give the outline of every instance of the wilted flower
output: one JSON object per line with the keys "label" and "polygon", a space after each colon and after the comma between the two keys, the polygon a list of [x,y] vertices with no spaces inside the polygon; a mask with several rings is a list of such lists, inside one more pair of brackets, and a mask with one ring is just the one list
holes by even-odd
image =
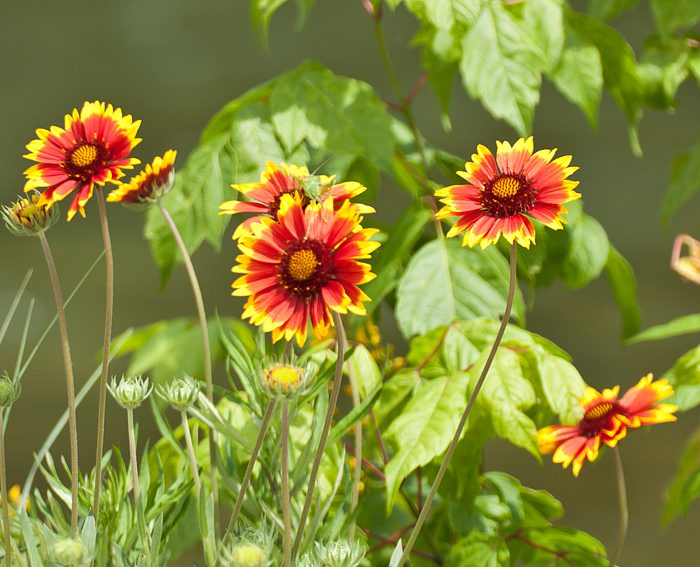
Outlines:
{"label": "wilted flower", "polygon": [[435,193],[445,205],[437,214],[438,218],[457,217],[457,221],[446,236],[450,237],[464,232],[463,245],[472,247],[480,243],[482,249],[497,242],[502,234],[509,243],[515,242],[527,248],[535,241],[535,232],[530,217],[555,230],[562,229],[565,221],[562,215],[568,211],[563,205],[581,197],[574,189],[579,182],[566,179],[579,168],[569,166],[572,156],[564,156],[553,160],[556,150],[540,150],[534,154],[533,137],[526,140],[521,138],[512,146],[507,142],[497,142],[497,153],[495,158],[487,147],[480,144],[477,148],[477,154],[472,155],[472,161],[465,164],[466,171],[457,173],[466,180],[466,184],[449,186],[439,190]]}
{"label": "wilted flower", "polygon": [[[681,234],[676,237],[673,247],[671,263],[671,268],[683,277],[684,280],[700,285],[700,242],[686,234]],[[683,245],[688,246],[688,255],[681,256]]]}
{"label": "wilted flower", "polygon": [[299,197],[286,194],[281,198],[277,221],[261,216],[261,222],[252,224],[253,233],[239,239],[240,254],[232,271],[243,274],[233,284],[233,295],[248,296],[243,316],[272,334],[273,342],[283,338],[288,341],[295,337],[300,346],[305,343],[309,319],[315,336],[325,336],[331,322],[330,310],[343,314],[349,311],[359,315],[366,314],[363,302],[370,299],[357,287],[374,279],[369,265],[358,260],[367,259],[380,243],[369,239],[378,231],[374,229],[363,229],[360,224],[362,219],[356,207],[346,201],[338,210],[334,210],[331,199],[322,204],[313,203],[304,208]]}
{"label": "wilted flower", "polygon": [[656,404],[661,400],[672,396],[674,392],[667,380],[653,381],[653,376],[648,374],[618,400],[619,386],[599,392],[589,386],[581,402],[583,416],[577,425],[570,426],[558,425],[545,427],[538,432],[538,442],[540,453],[545,454],[554,452],[553,462],[560,463],[565,469],[572,463],[572,473],[577,477],[586,459],[592,462],[597,459],[601,443],[610,447],[615,447],[619,440],[625,437],[628,429],[638,428],[642,426],[675,421],[674,413],[678,408],[670,404]]}
{"label": "wilted flower", "polygon": [[5,224],[9,231],[16,235],[23,236],[35,236],[45,231],[58,221],[59,214],[58,207],[52,208],[45,204],[40,203],[40,193],[35,191],[25,197],[19,197],[11,206],[3,206],[1,212]]}
{"label": "wilted flower", "polygon": [[156,202],[172,188],[175,178],[174,164],[176,156],[176,151],[168,149],[162,157],[157,157],[127,183],[121,185],[107,196],[107,202],[120,202],[126,205],[144,208],[151,204]]}
{"label": "wilted flower", "polygon": [[136,137],[141,121],[133,121],[131,115],[123,116],[122,110],[99,101],[85,102],[80,112],[76,109],[65,117],[64,129],[54,125],[48,130],[39,128],[36,132],[38,138],[26,145],[29,152],[25,157],[38,163],[24,171],[27,178],[24,191],[45,188],[39,202],[51,206],[75,191],[75,195],[68,212],[69,222],[77,212],[85,216],[84,207],[92,195],[95,184],[114,183],[124,175],[123,170],[131,168],[140,161],[129,156],[132,150],[141,140]]}
{"label": "wilted flower", "polygon": [[115,376],[109,385],[109,391],[116,401],[125,409],[134,409],[140,406],[148,397],[152,391],[152,387],[149,383],[149,379],[138,375],[134,377],[126,377],[123,374],[118,383]]}
{"label": "wilted flower", "polygon": [[170,404],[174,408],[180,411],[185,411],[193,405],[197,398],[200,390],[200,383],[190,376],[186,375],[181,379],[175,379],[168,384],[157,388],[157,392],[159,396]]}

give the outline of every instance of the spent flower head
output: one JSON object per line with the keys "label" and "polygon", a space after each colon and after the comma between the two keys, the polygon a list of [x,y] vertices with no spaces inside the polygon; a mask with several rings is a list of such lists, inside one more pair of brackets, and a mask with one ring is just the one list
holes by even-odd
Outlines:
{"label": "spent flower head", "polygon": [[167,384],[157,388],[157,394],[174,408],[180,411],[185,411],[191,407],[197,399],[200,389],[200,383],[189,375],[185,375],[184,378],[174,380]]}
{"label": "spent flower head", "polygon": [[144,378],[140,375],[127,377],[123,375],[118,383],[116,377],[112,377],[111,383],[108,386],[110,393],[119,404],[125,409],[134,409],[138,407],[148,398],[151,393],[153,388],[150,384],[148,378]]}
{"label": "spent flower head", "polygon": [[21,386],[19,382],[16,382],[11,379],[5,370],[0,376],[0,408],[9,408],[19,396],[21,392]]}
{"label": "spent flower head", "polygon": [[33,191],[25,197],[19,197],[15,202],[8,206],[2,206],[1,214],[8,230],[12,233],[19,236],[35,236],[45,231],[57,222],[59,218],[59,212],[58,207],[50,207],[40,201],[41,195],[39,192]]}

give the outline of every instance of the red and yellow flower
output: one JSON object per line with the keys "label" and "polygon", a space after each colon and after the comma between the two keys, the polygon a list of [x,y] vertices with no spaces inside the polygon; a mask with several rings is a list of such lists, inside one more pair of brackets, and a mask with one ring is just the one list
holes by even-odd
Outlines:
{"label": "red and yellow flower", "polygon": [[[233,238],[237,239],[241,236],[250,232],[251,225],[255,222],[260,222],[260,216],[268,216],[274,219],[279,209],[282,196],[300,194],[303,207],[315,200],[323,202],[331,198],[337,209],[344,202],[364,192],[367,188],[358,182],[347,182],[335,184],[335,177],[322,175],[317,177],[310,174],[307,168],[283,163],[280,167],[272,162],[268,162],[259,182],[236,184],[230,186],[245,196],[249,200],[243,201],[235,200],[223,202],[220,206],[220,214],[253,213],[254,216],[247,219],[236,227]],[[373,208],[363,204],[355,204],[361,215],[374,212]],[[314,179],[317,184],[318,195],[309,194],[308,185]]]}
{"label": "red and yellow flower", "polygon": [[628,429],[638,428],[642,426],[675,421],[674,413],[678,408],[671,404],[658,402],[673,395],[673,389],[666,379],[653,382],[653,376],[649,373],[618,400],[619,386],[599,392],[589,387],[581,401],[583,416],[577,425],[569,426],[558,425],[545,427],[538,432],[538,441],[539,449],[542,454],[554,453],[552,462],[559,463],[566,469],[571,463],[573,475],[577,477],[586,459],[593,463],[598,456],[601,444],[614,448],[619,440],[625,437]]}
{"label": "red and yellow flower", "polygon": [[65,116],[64,127],[53,126],[48,130],[39,128],[36,132],[38,138],[26,145],[29,152],[25,157],[38,163],[24,171],[27,178],[24,190],[43,189],[41,203],[51,205],[76,192],[68,213],[68,221],[78,212],[85,217],[84,207],[92,195],[94,185],[114,183],[124,175],[123,170],[131,168],[140,161],[128,155],[141,140],[136,136],[141,121],[133,121],[130,115],[123,116],[121,109],[97,101],[85,102],[80,112],[76,109],[69,115]]}
{"label": "red and yellow flower", "polygon": [[146,206],[157,201],[172,188],[175,176],[174,165],[177,153],[173,150],[167,150],[162,157],[157,157],[127,183],[122,185],[110,192],[107,198],[107,202],[119,202],[130,205]]}
{"label": "red and yellow flower", "polygon": [[464,232],[463,245],[472,247],[479,243],[483,248],[496,243],[502,234],[509,243],[515,242],[527,248],[535,241],[535,232],[531,218],[555,230],[562,229],[566,221],[563,216],[567,211],[563,204],[580,198],[580,194],[574,191],[579,182],[566,179],[579,168],[570,166],[571,156],[564,156],[553,160],[556,150],[541,150],[534,153],[533,138],[520,139],[513,145],[507,142],[497,142],[496,158],[484,145],[477,146],[477,154],[472,155],[472,161],[465,164],[466,171],[456,173],[468,183],[443,188],[435,192],[445,206],[437,213],[438,218],[457,217],[457,221],[448,233],[448,238]]}
{"label": "red and yellow flower", "polygon": [[357,287],[374,279],[369,265],[360,261],[368,258],[380,244],[370,239],[378,230],[362,228],[359,209],[347,200],[336,210],[332,199],[304,206],[301,195],[284,194],[280,199],[277,220],[264,216],[250,225],[250,233],[240,238],[238,245],[241,252],[232,271],[242,274],[233,284],[233,295],[248,296],[243,316],[272,334],[274,342],[284,337],[288,341],[295,337],[300,346],[305,343],[309,319],[315,337],[325,336],[331,323],[330,311],[365,315],[364,302],[370,299]]}

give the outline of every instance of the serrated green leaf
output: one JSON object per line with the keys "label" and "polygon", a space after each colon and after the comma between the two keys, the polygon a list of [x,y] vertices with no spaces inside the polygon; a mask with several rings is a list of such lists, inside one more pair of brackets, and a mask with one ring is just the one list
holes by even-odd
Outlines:
{"label": "serrated green leaf", "polygon": [[526,27],[499,2],[491,2],[484,7],[476,21],[464,38],[462,46],[461,73],[464,85],[471,96],[478,99],[494,117],[503,119],[524,136],[531,132],[534,109],[539,100],[543,59],[540,49]]}
{"label": "serrated green leaf", "polygon": [[387,510],[391,510],[395,498],[404,479],[417,468],[428,464],[445,452],[453,436],[466,403],[466,394],[469,376],[463,373],[457,373],[452,375],[423,381],[408,404],[397,418],[389,425],[385,435],[388,440],[394,442],[398,449],[386,466]]}
{"label": "serrated green leaf", "polygon": [[668,379],[675,391],[675,395],[667,401],[678,406],[681,411],[686,411],[700,405],[700,345],[684,354],[674,365],[671,369],[664,374],[663,378]]}
{"label": "serrated green leaf", "polygon": [[679,87],[689,74],[688,62],[690,49],[686,38],[650,36],[645,42],[643,55],[638,70],[643,83],[645,102],[651,106],[662,109],[674,109],[676,105],[674,98]]}
{"label": "serrated green leaf", "polygon": [[686,444],[674,475],[666,492],[662,520],[663,524],[667,525],[677,516],[686,514],[690,504],[700,496],[700,430],[696,430]]}
{"label": "serrated green leaf", "polygon": [[670,185],[665,197],[662,209],[662,218],[666,223],[670,218],[686,201],[700,189],[700,142],[698,142],[686,152],[680,154],[673,160]]}
{"label": "serrated green leaf", "polygon": [[[465,320],[478,317],[498,318],[503,312],[508,288],[509,270],[508,263],[493,246],[483,250],[464,249],[456,240],[441,238],[428,243],[413,256],[398,285],[396,315],[399,326],[404,336],[409,337],[459,319]],[[517,289],[513,312],[516,319],[522,320],[524,316],[524,304],[520,293]]]}
{"label": "serrated green leaf", "polygon": [[666,339],[690,333],[700,332],[700,314],[692,314],[679,317],[669,322],[651,327],[631,337],[627,341],[628,345],[641,342]]}
{"label": "serrated green leaf", "polygon": [[524,4],[523,13],[524,26],[528,29],[530,35],[538,45],[541,56],[543,71],[549,72],[558,67],[565,41],[564,16],[561,0],[529,0]]}
{"label": "serrated green leaf", "polygon": [[561,266],[561,277],[568,287],[576,289],[584,286],[600,275],[607,263],[609,254],[609,244],[607,235],[601,224],[592,217],[584,214],[582,218],[570,228],[570,242],[568,252]]}
{"label": "serrated green leaf", "polygon": [[658,29],[665,34],[669,34],[681,28],[688,28],[694,25],[700,21],[700,3],[696,0],[653,0],[651,2]]}
{"label": "serrated green leaf", "polygon": [[551,409],[558,415],[563,424],[574,424],[581,419],[583,412],[580,401],[584,394],[586,385],[580,374],[570,362],[557,356],[553,356],[542,349],[536,349],[535,354],[537,361],[537,368],[541,382],[543,392]]}
{"label": "serrated green leaf", "polygon": [[550,76],[557,89],[570,101],[581,109],[586,115],[592,128],[596,129],[597,121],[597,112],[603,86],[603,71],[600,55],[595,45],[585,39],[573,30],[569,29],[566,35],[566,43],[559,63]]}
{"label": "serrated green leaf", "polygon": [[498,535],[491,535],[478,532],[474,532],[459,540],[452,548],[444,563],[445,567],[502,567],[510,564],[510,553],[502,537]]}
{"label": "serrated green leaf", "polygon": [[[492,423],[497,434],[517,446],[524,448],[539,459],[539,453],[537,447],[537,429],[534,423],[524,412],[536,403],[536,394],[530,382],[524,377],[518,354],[501,346],[497,351],[478,398],[478,402],[490,416]],[[484,366],[488,353],[486,349],[470,371],[472,385],[474,386]]]}
{"label": "serrated green leaf", "polygon": [[624,339],[635,334],[640,329],[641,315],[637,298],[637,287],[635,275],[633,269],[627,260],[610,244],[606,268],[610,285],[617,304],[622,316],[623,328],[622,335]]}

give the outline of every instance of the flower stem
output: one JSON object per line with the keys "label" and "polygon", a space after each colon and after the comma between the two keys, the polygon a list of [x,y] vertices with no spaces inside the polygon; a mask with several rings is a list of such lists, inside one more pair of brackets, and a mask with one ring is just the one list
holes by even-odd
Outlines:
{"label": "flower stem", "polygon": [[282,456],[281,477],[283,521],[284,525],[283,545],[284,567],[292,567],[292,542],[290,496],[289,483],[289,451],[288,442],[289,434],[288,401],[285,397],[281,403],[281,432]]}
{"label": "flower stem", "polygon": [[504,334],[509,320],[515,293],[517,274],[517,244],[513,243],[510,247],[510,266],[509,289],[503,318],[488,357],[466,407],[463,413],[454,436],[450,444],[428,495],[397,566],[402,567],[408,559],[412,549],[430,511],[433,499],[436,495],[445,473],[467,422],[469,416],[488,373]]}
{"label": "flower stem", "polygon": [[107,379],[109,368],[113,313],[114,285],[114,263],[104,195],[101,189],[96,190],[103,243],[105,252],[106,276],[105,319],[102,358],[102,369],[99,389],[97,438],[95,472],[95,482],[93,502],[93,511],[96,523],[99,523],[100,496],[102,476],[102,463],[104,444],[106,405]]}
{"label": "flower stem", "polygon": [[[362,420],[360,419],[354,425],[355,457],[355,461],[351,497],[351,514],[355,511],[359,502],[359,496],[362,468],[363,444],[363,431]],[[357,408],[361,404],[358,381],[350,364],[348,372],[351,389],[353,408]],[[354,539],[356,524],[354,521],[349,528],[349,535],[350,541]],[[347,350],[348,346],[346,341],[345,349]]]}
{"label": "flower stem", "polygon": [[134,425],[133,412],[133,408],[127,408],[128,436],[131,466],[133,491],[135,507],[139,507],[140,487],[140,482],[138,468]]}
{"label": "flower stem", "polygon": [[347,341],[341,317],[337,312],[331,311],[336,333],[336,348],[337,358],[329,405],[319,443],[312,466],[306,495],[295,538],[293,550],[293,556],[297,554],[301,545],[306,521],[310,510],[321,461],[330,430],[339,395],[342,379],[345,350]]}
{"label": "flower stem", "polygon": [[[0,431],[0,486],[3,518],[4,540],[6,567],[11,567],[12,559],[12,548],[11,527],[9,513],[9,504],[7,496],[8,492],[7,486],[6,473],[5,445],[4,438],[4,431]],[[0,408],[0,423],[2,423],[4,416],[4,408]]]}
{"label": "flower stem", "polygon": [[[210,344],[206,312],[200,285],[189,253],[180,233],[174,221],[161,201],[157,201],[159,208],[179,248],[188,276],[195,300],[202,340],[207,399],[212,405],[214,402],[213,379]],[[217,452],[216,435],[215,430],[211,429],[209,433],[209,458],[210,482],[216,510],[218,509],[218,487],[215,460]],[[214,517],[218,517],[216,511]]]}
{"label": "flower stem", "polygon": [[229,532],[234,528],[244,501],[256,461],[272,416],[276,407],[277,399],[272,399],[269,403],[263,417],[257,439],[253,448],[250,459],[243,477],[237,500],[236,501],[227,532]]}
{"label": "flower stem", "polygon": [[78,496],[79,482],[78,459],[78,441],[75,390],[73,370],[63,299],[57,272],[52,253],[47,239],[44,233],[40,233],[39,238],[47,265],[56,306],[57,315],[66,382],[69,416],[69,426],[71,473],[71,534],[74,538],[77,534],[78,520]]}
{"label": "flower stem", "polygon": [[200,497],[201,484],[195,452],[186,410],[181,410],[181,416],[182,424],[187,450],[191,472],[193,479],[197,502]]}
{"label": "flower stem", "polygon": [[626,485],[623,465],[619,449],[616,446],[613,450],[615,465],[618,490],[619,514],[619,521],[620,523],[618,536],[614,551],[610,562],[611,566],[615,566],[622,552],[628,531],[629,517]]}

